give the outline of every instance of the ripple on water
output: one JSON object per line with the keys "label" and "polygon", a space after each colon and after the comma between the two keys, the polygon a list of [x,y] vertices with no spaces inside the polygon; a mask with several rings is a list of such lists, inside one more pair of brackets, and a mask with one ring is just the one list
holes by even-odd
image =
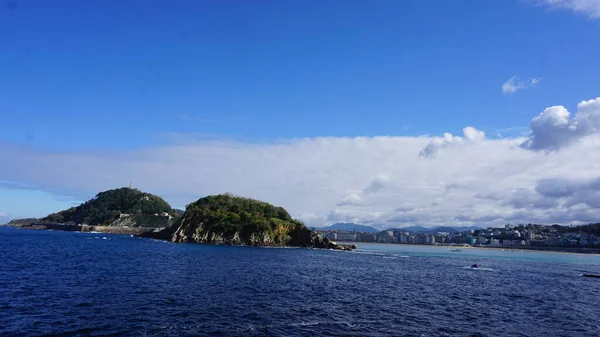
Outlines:
{"label": "ripple on water", "polygon": [[[431,336],[600,336],[600,311],[596,303],[600,295],[600,282],[580,277],[581,272],[598,272],[598,265],[571,264],[564,261],[539,263],[535,261],[420,251],[402,247],[402,251],[360,251],[348,254],[321,250],[163,244],[159,241],[135,239],[117,235],[78,235],[74,233],[0,230],[0,258],[3,262],[0,277],[0,336],[188,336],[211,335],[244,336],[381,336],[398,335]],[[479,264],[477,269],[469,268],[473,263]]]}

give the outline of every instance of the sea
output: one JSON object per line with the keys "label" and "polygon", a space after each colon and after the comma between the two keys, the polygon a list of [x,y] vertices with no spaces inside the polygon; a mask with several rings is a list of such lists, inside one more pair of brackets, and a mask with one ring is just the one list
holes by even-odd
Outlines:
{"label": "sea", "polygon": [[109,234],[29,230],[0,227],[0,336],[347,336],[600,336],[600,279],[581,277],[585,273],[600,273],[600,256],[593,255],[467,248],[455,253],[446,247],[358,243],[358,250],[350,252],[295,248],[269,248],[181,244]]}

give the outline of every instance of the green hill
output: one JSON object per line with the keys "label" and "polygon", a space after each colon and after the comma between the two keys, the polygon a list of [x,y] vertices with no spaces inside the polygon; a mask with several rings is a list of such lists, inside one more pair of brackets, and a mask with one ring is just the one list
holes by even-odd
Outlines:
{"label": "green hill", "polygon": [[165,227],[171,224],[178,215],[170,206],[166,201],[159,197],[136,189],[128,188],[120,188],[99,193],[92,199],[78,206],[56,213],[51,214],[46,217],[41,219],[41,222],[62,223],[71,222],[96,226],[119,226],[142,227]]}
{"label": "green hill", "polygon": [[303,223],[293,219],[285,209],[257,200],[229,195],[217,195],[203,198],[187,206],[184,214],[171,226],[158,233],[147,233],[141,236],[167,240],[174,242],[187,242],[221,244],[268,246],[295,246],[340,249],[344,248],[323,239],[314,232],[309,230]]}

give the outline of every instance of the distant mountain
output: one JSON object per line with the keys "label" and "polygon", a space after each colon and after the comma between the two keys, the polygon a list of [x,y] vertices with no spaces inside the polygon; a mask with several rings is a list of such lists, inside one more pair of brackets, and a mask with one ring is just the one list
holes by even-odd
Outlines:
{"label": "distant mountain", "polygon": [[428,232],[432,230],[432,228],[428,228],[420,226],[408,226],[410,227],[398,228],[389,228],[384,230],[393,231],[402,231],[415,233]]}
{"label": "distant mountain", "polygon": [[448,233],[456,232],[460,232],[469,229],[457,229],[452,227],[444,226],[441,226],[434,228],[430,231],[434,233],[439,232],[450,232]]}
{"label": "distant mountain", "polygon": [[475,230],[479,230],[483,229],[482,227],[474,226],[469,226],[467,227],[458,227],[457,229],[461,231]]}
{"label": "distant mountain", "polygon": [[356,230],[356,232],[372,233],[376,233],[380,231],[380,230],[370,226],[362,225],[351,223],[337,223],[326,227],[316,228],[314,229],[319,230],[333,230],[352,231]]}
{"label": "distant mountain", "polygon": [[456,232],[460,232],[479,229],[481,228],[477,227],[459,227],[453,228],[455,227],[442,226],[431,228],[424,227],[420,226],[408,226],[410,227],[398,228],[391,228],[386,230],[398,231],[402,231],[416,233],[428,233],[447,232],[451,233]]}

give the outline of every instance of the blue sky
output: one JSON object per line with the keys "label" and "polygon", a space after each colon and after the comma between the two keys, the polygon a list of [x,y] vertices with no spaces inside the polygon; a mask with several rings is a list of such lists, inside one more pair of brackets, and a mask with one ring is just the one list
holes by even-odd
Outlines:
{"label": "blue sky", "polygon": [[[159,147],[220,141],[246,146],[321,137],[395,137],[440,136],[445,132],[460,134],[464,126],[473,126],[486,133],[488,139],[525,136],[533,118],[547,107],[561,105],[574,112],[579,101],[596,98],[600,92],[600,24],[597,0],[532,1],[231,1],[18,1],[0,8],[0,141],[6,153],[69,155],[97,154],[116,157]],[[91,188],[77,186],[54,186],[49,178],[29,179],[12,171],[27,170],[31,160],[19,162],[22,167],[0,168],[0,214],[40,215],[93,195]],[[528,88],[504,94],[500,86],[516,75],[520,81],[540,81]],[[27,200],[38,200],[35,209],[29,209]],[[135,177],[121,176],[124,185]],[[209,193],[204,186],[196,194]],[[179,191],[168,191],[177,199]],[[182,207],[184,202],[169,200]],[[376,175],[364,176],[367,182]]]}

